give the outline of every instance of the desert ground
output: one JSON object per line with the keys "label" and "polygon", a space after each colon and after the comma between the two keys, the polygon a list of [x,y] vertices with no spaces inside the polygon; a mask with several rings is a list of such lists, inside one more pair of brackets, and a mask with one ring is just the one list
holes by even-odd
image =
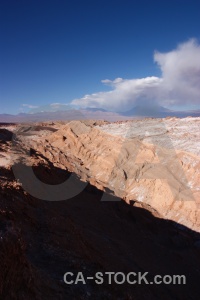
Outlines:
{"label": "desert ground", "polygon": [[[0,124],[0,248],[0,299],[123,299],[199,299],[200,255],[200,118],[190,117],[181,119],[168,117],[159,119],[150,118],[115,122],[109,122],[101,120],[84,120],[11,124]],[[148,272],[151,279],[157,274],[184,274],[187,279],[187,285],[146,285],[126,285],[106,284],[98,285],[91,281],[86,284],[66,285],[63,280],[63,275],[67,272],[80,272],[93,276],[95,272]]]}

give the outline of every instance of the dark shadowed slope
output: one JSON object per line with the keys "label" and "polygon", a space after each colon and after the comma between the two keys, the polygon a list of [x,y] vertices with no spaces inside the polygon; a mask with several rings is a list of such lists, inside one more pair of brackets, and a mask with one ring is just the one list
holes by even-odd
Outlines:
{"label": "dark shadowed slope", "polygon": [[[25,193],[9,169],[1,168],[0,173],[1,186],[0,193],[0,299],[5,300],[17,299],[21,300],[34,299],[62,299],[143,299],[147,300],[152,299],[198,299],[200,290],[199,283],[200,255],[198,246],[200,235],[184,228],[181,232],[176,223],[157,218],[153,213],[143,208],[138,207],[138,203],[133,200],[131,205],[127,205],[124,201],[110,202],[101,202],[102,192],[88,184],[84,191],[70,200],[51,202],[38,200]],[[96,271],[144,272],[148,271],[150,281],[155,274],[184,274],[187,278],[187,285],[115,285],[98,285],[89,279],[86,285],[81,284],[68,286],[63,282],[63,274],[69,271],[76,273],[81,271],[87,276],[93,276]],[[34,173],[43,181],[50,184],[60,184],[69,177],[70,173],[54,167],[49,161],[35,156],[35,162]]]}

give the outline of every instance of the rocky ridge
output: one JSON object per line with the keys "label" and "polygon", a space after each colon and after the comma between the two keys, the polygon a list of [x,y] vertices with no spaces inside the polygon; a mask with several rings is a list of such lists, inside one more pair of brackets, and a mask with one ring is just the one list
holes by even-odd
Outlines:
{"label": "rocky ridge", "polygon": [[[172,150],[145,143],[138,137],[128,139],[103,132],[104,122],[88,121],[66,123],[58,122],[54,123],[24,124],[18,128],[14,125],[0,126],[0,273],[0,299],[4,300],[95,299],[115,300],[158,299],[198,299],[199,294],[200,238],[199,233],[174,221],[166,220],[164,194],[159,195],[164,208],[160,212],[138,197],[143,194],[140,177],[142,172],[157,168],[169,174],[166,167],[175,154]],[[139,272],[143,273],[148,271],[148,280],[152,280],[156,274],[167,275],[184,274],[187,284],[140,284],[106,284],[98,285],[89,280],[84,284],[67,286],[63,280],[64,273],[69,271],[75,274],[82,271],[85,276],[93,276],[97,272]],[[13,172],[18,165],[34,173],[40,182],[52,187],[59,187],[74,175],[69,170],[77,173],[82,181],[77,176],[75,189],[85,180],[94,184],[87,183],[82,191],[69,199],[67,190],[62,201],[43,201],[24,190],[24,182],[19,180]],[[133,187],[139,185],[138,196],[130,193],[130,200],[121,182],[126,184],[130,174],[134,176]],[[197,156],[186,152],[188,169],[195,167],[188,158]],[[150,165],[149,161],[155,162],[157,155],[160,159],[158,164]],[[104,179],[106,171],[110,171],[109,182]],[[133,163],[134,157],[138,163],[129,168],[128,161]],[[121,193],[124,200],[110,194]],[[176,209],[173,204],[171,211],[173,219]],[[182,179],[178,171],[176,175],[177,181]],[[181,210],[181,214],[187,216],[187,211]],[[161,161],[161,153],[167,162]],[[112,189],[108,188],[110,181],[113,185]],[[14,130],[17,138],[11,136]],[[149,188],[153,185],[154,181],[150,181]],[[149,174],[159,175],[156,171]],[[102,175],[96,171],[102,170]],[[111,125],[119,126],[119,123]],[[101,190],[93,186],[99,186]]]}
{"label": "rocky ridge", "polygon": [[[133,133],[126,136],[122,134],[113,134],[117,126],[121,126],[127,123],[115,124],[99,125],[94,123],[90,124],[83,121],[72,121],[67,124],[59,125],[56,132],[50,132],[34,139],[31,135],[25,139],[27,146],[32,148],[46,157],[56,166],[63,168],[76,173],[80,177],[82,181],[87,181],[98,188],[107,192],[113,193],[117,196],[122,198],[128,203],[133,200],[136,206],[146,205],[151,210],[155,210],[158,215],[163,218],[173,220],[180,224],[188,227],[197,231],[200,231],[200,212],[199,208],[200,194],[200,178],[199,174],[200,164],[199,149],[189,152],[187,147],[183,147],[183,141],[179,138],[179,144],[176,140],[176,147],[169,147],[170,143],[163,142],[164,138],[163,130],[170,131],[167,127],[159,126],[159,120],[150,119],[143,121],[143,127],[148,123],[148,128],[151,132],[151,125],[157,122],[155,130],[159,133],[159,139],[157,134],[157,141],[160,139],[160,145],[158,142],[150,143],[143,131],[143,138],[139,135]],[[173,125],[173,131],[179,131],[179,137],[181,133],[178,119],[168,119]],[[199,126],[199,118],[190,119],[185,119],[186,124],[191,123]],[[135,127],[136,122],[142,122],[140,121],[127,122]],[[155,135],[149,133],[150,138],[155,139]],[[189,140],[189,137],[183,133],[185,140]],[[106,201],[106,193],[101,199]],[[137,124],[140,129],[142,131],[141,124]],[[196,149],[192,143],[192,149]]]}

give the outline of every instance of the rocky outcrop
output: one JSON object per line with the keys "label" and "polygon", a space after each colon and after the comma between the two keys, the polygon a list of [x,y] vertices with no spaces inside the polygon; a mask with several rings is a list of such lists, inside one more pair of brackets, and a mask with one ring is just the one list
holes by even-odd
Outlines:
{"label": "rocky outcrop", "polygon": [[[65,168],[78,174],[82,180],[89,182],[102,190],[111,191],[116,195],[124,199],[128,204],[130,200],[149,205],[153,209],[163,218],[170,219],[187,226],[198,231],[200,230],[200,211],[199,207],[200,195],[200,179],[199,175],[200,163],[200,156],[184,151],[171,149],[148,143],[142,141],[137,137],[127,138],[120,136],[116,136],[109,134],[94,126],[88,125],[80,121],[73,121],[65,125],[60,126],[56,132],[31,143],[31,146],[41,153],[57,166]],[[105,194],[102,200],[106,200]]]}
{"label": "rocky outcrop", "polygon": [[[198,299],[199,295],[200,234],[188,228],[199,230],[198,213],[199,156],[185,151],[178,151],[144,142],[140,137],[134,136],[127,138],[103,132],[103,128],[96,127],[96,122],[80,122],[25,125],[16,131],[17,137],[12,143],[5,136],[0,145],[0,179],[0,300],[22,300],[87,299],[94,298],[98,300],[145,299],[166,299]],[[70,170],[78,174],[75,189],[81,184],[80,178],[91,183],[73,197],[61,199],[67,201],[43,201],[25,190],[23,185],[13,172],[14,168],[18,164],[32,172],[39,181],[49,186],[58,186],[72,177]],[[67,271],[76,274],[82,271],[85,278],[93,276],[98,272],[134,272],[143,274],[148,270],[148,281],[153,281],[155,275],[177,274],[185,276],[187,284],[120,284],[107,284],[106,278],[101,286],[86,278],[86,284],[68,285],[64,283],[63,276]],[[122,196],[124,201],[108,193],[112,192]],[[166,220],[168,218],[179,221],[177,222]],[[188,223],[188,227],[179,225]],[[8,129],[12,133],[12,126]],[[101,190],[93,186],[99,186]]]}

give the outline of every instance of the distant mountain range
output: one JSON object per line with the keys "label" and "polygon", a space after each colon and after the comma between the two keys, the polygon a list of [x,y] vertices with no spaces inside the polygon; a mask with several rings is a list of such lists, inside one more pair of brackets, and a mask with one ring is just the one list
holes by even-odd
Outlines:
{"label": "distant mountain range", "polygon": [[166,114],[170,114],[171,112],[170,110],[164,107],[157,105],[150,106],[138,105],[130,110],[123,113],[121,114],[128,116],[132,116],[137,115],[142,116],[146,116],[161,117]]}
{"label": "distant mountain range", "polygon": [[200,115],[200,110],[186,111],[174,111],[158,105],[147,106],[143,105],[139,105],[126,112],[121,112],[120,114],[124,116],[135,117],[135,116],[146,117],[163,118],[171,116],[172,117],[176,117],[183,118],[189,116],[195,117],[199,117]]}
{"label": "distant mountain range", "polygon": [[[74,109],[74,107],[70,105],[57,103],[53,103],[53,104],[41,106],[34,108],[30,109],[28,113],[31,114],[41,113],[54,112],[63,112],[77,110],[77,109]],[[100,111],[102,112],[106,112],[108,111],[102,108],[92,108],[88,107],[86,108],[81,108],[78,110],[84,110],[94,112]]]}
{"label": "distant mountain range", "polygon": [[99,111],[103,112],[107,112],[109,111],[102,108],[92,108],[88,107],[83,110],[85,110],[95,112]]}
{"label": "distant mountain range", "polygon": [[42,111],[46,107],[41,107],[30,110],[29,113],[20,113],[16,115],[6,114],[0,114],[0,123],[14,123],[29,122],[52,121],[60,120],[63,121],[68,120],[99,119],[103,119],[109,121],[115,121],[128,119],[140,117],[139,118],[147,117],[162,118],[170,116],[182,118],[190,116],[195,117],[200,117],[200,110],[186,111],[173,111],[161,106],[156,105],[154,106],[137,106],[128,111],[118,113],[107,111],[101,108],[95,108],[73,109],[69,106],[63,105],[65,107],[57,107],[60,110],[56,110],[56,106],[55,104],[50,111],[48,105],[48,111]]}
{"label": "distant mountain range", "polygon": [[50,104],[37,107],[30,109],[28,113],[31,114],[41,113],[46,112],[51,112],[64,111],[73,110],[73,107],[69,105],[57,103],[52,103],[54,104]]}
{"label": "distant mountain range", "polygon": [[123,116],[114,112],[109,112],[102,109],[86,109],[82,110],[68,109],[70,110],[59,111],[35,112],[37,113],[30,112],[32,113],[20,113],[16,115],[6,114],[0,114],[0,123],[14,123],[33,122],[54,121],[76,120],[82,120],[86,119],[101,120],[113,121],[129,119],[131,117]]}

